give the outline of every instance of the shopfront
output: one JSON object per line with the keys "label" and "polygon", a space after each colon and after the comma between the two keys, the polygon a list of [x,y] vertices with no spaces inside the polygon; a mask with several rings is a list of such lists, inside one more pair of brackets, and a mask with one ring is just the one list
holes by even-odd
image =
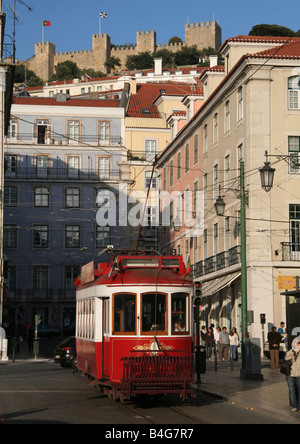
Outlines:
{"label": "shopfront", "polygon": [[201,326],[205,325],[207,327],[212,324],[216,327],[220,326],[221,328],[226,327],[229,332],[232,327],[236,327],[240,336],[242,335],[241,328],[241,308],[240,304],[241,300],[240,277],[240,272],[231,274],[227,275],[202,283],[202,295],[201,318]]}

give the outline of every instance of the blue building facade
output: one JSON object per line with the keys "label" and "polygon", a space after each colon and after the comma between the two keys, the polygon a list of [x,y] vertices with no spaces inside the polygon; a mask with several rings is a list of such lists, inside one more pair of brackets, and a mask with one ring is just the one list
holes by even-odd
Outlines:
{"label": "blue building facade", "polygon": [[[104,189],[111,190],[118,196],[120,184],[126,183],[126,178],[118,165],[127,159],[127,152],[123,144],[124,136],[124,110],[119,100],[102,100],[68,99],[64,96],[51,99],[15,98],[12,106],[10,127],[5,146],[5,177],[4,246],[7,268],[4,319],[11,322],[33,322],[36,314],[41,315],[43,323],[59,326],[65,335],[71,333],[74,326],[75,316],[75,295],[74,282],[79,274],[82,265],[93,260],[99,262],[98,253],[109,245],[119,247],[122,236],[119,227],[99,227],[96,221],[98,191]],[[124,235],[122,247],[126,246]],[[99,260],[106,260],[104,255]]]}

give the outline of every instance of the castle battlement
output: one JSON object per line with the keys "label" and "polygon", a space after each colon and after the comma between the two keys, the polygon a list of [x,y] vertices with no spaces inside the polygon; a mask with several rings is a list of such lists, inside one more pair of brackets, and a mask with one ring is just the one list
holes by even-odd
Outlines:
{"label": "castle battlement", "polygon": [[155,34],[155,31],[153,30],[151,31],[137,31],[137,34],[141,36],[147,36]]}
{"label": "castle battlement", "polygon": [[211,21],[213,22],[208,21],[206,22],[202,21],[200,24],[199,22],[187,24],[184,26],[187,28],[193,28],[204,27],[208,27],[214,25],[218,24],[217,23],[216,21]]}
{"label": "castle battlement", "polygon": [[162,49],[167,49],[173,52],[180,50],[184,46],[191,46],[195,45],[200,50],[208,47],[212,47],[218,50],[221,45],[221,28],[215,21],[209,22],[185,24],[185,42],[181,43],[163,44],[157,45],[156,40],[156,33],[154,30],[148,31],[137,31],[136,36],[136,45],[132,47],[117,46],[112,48],[109,34],[92,34],[92,50],[82,50],[59,52],[56,53],[56,47],[53,43],[47,42],[35,44],[35,55],[25,62],[28,68],[35,72],[35,73],[46,82],[54,72],[55,66],[59,63],[70,60],[77,64],[80,69],[87,69],[92,68],[103,72],[107,72],[105,64],[112,55],[119,58],[121,63],[120,70],[125,69],[126,60],[128,55],[137,55],[143,52],[148,52],[152,53]]}
{"label": "castle battlement", "polygon": [[39,42],[34,45],[36,46],[41,47],[45,46],[43,47],[46,47],[54,44],[52,43],[51,43],[48,41],[44,42]]}
{"label": "castle battlement", "polygon": [[160,44],[157,45],[157,48],[158,50],[163,49],[176,49],[180,50],[184,45],[184,43],[178,42],[176,43]]}
{"label": "castle battlement", "polygon": [[130,51],[135,50],[136,47],[135,46],[125,47],[121,46],[117,46],[113,48],[112,47],[112,51],[116,52],[120,51],[118,52]]}
{"label": "castle battlement", "polygon": [[92,50],[80,50],[78,51],[74,51],[58,52],[54,55],[57,56],[61,57],[63,56],[67,56],[72,55],[70,56],[86,54],[91,54],[93,53]]}
{"label": "castle battlement", "polygon": [[92,37],[93,39],[98,38],[107,38],[108,36],[108,34],[104,33],[106,34],[93,34]]}

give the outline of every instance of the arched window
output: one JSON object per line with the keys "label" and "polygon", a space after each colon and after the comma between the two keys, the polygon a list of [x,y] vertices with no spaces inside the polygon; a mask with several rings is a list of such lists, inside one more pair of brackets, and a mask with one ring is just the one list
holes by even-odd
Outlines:
{"label": "arched window", "polygon": [[289,109],[299,109],[300,99],[299,100],[300,94],[300,76],[292,76],[294,77],[289,77],[288,82],[288,91],[289,105]]}

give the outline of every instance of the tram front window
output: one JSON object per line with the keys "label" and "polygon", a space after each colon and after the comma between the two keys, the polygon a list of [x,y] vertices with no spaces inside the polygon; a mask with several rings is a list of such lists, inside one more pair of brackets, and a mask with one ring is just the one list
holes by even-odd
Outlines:
{"label": "tram front window", "polygon": [[114,317],[113,321],[114,329],[113,328],[114,334],[120,334],[125,333],[130,334],[134,334],[136,330],[136,294],[115,294],[114,297],[114,309],[113,307]]}
{"label": "tram front window", "polygon": [[167,333],[167,295],[158,293],[150,293],[142,295],[142,334],[149,334],[157,332],[163,333]]}

